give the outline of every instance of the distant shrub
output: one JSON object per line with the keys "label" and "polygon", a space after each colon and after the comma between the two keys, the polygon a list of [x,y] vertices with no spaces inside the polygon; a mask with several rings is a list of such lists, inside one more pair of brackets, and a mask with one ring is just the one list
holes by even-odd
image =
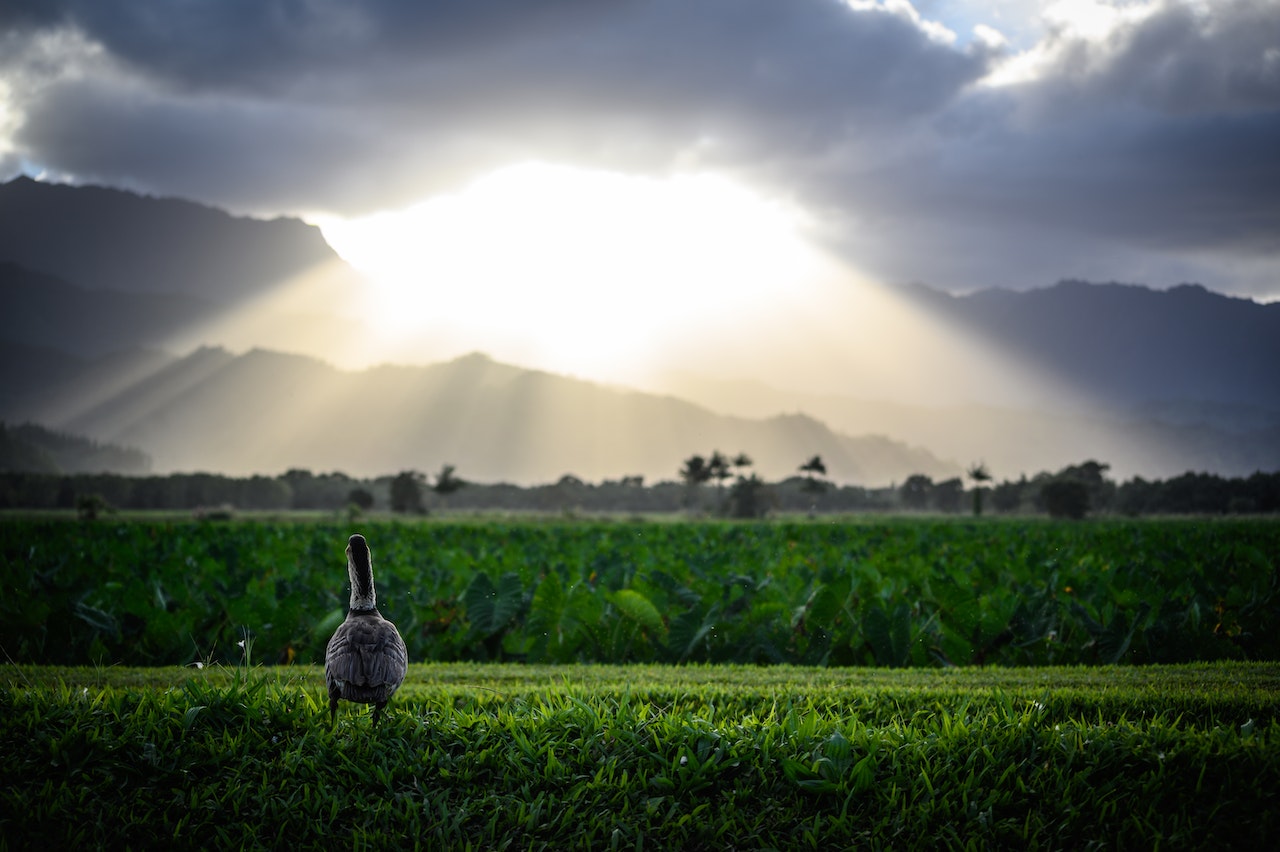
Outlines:
{"label": "distant shrub", "polygon": [[193,516],[196,520],[207,521],[227,521],[233,519],[235,512],[234,506],[224,504],[216,507],[199,507],[193,511]]}
{"label": "distant shrub", "polygon": [[390,483],[390,505],[393,512],[413,514],[425,514],[422,500],[425,477],[421,472],[409,470],[400,472]]}
{"label": "distant shrub", "polygon": [[736,518],[751,519],[765,517],[774,504],[772,495],[766,483],[755,474],[751,474],[748,478],[740,476],[730,489],[728,497],[728,509],[731,516]]}
{"label": "distant shrub", "polygon": [[1046,483],[1041,490],[1041,498],[1048,513],[1052,518],[1083,519],[1090,509],[1089,489],[1085,483],[1070,479],[1060,479]]}
{"label": "distant shrub", "polygon": [[113,510],[107,500],[98,494],[80,495],[76,501],[77,514],[80,519],[88,521],[95,520],[104,513]]}

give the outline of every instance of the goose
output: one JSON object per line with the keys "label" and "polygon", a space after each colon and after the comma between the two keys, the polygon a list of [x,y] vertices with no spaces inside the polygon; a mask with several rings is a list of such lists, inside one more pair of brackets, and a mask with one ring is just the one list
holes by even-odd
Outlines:
{"label": "goose", "polygon": [[325,672],[332,726],[335,722],[339,700],[374,705],[372,724],[376,726],[387,703],[403,682],[407,668],[407,648],[395,625],[377,611],[370,550],[364,536],[356,533],[350,537],[346,550],[348,570],[351,588],[348,614],[326,646]]}

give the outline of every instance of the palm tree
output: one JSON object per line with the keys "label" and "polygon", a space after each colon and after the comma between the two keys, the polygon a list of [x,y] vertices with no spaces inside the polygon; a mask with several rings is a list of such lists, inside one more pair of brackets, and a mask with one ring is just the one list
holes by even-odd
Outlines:
{"label": "palm tree", "polygon": [[731,477],[730,463],[727,457],[716,449],[708,462],[707,467],[709,477],[715,480],[717,484],[717,505],[723,508],[723,489],[724,481]]}
{"label": "palm tree", "polygon": [[436,481],[432,488],[440,497],[444,498],[467,485],[466,481],[455,475],[456,466],[450,464],[444,464],[436,477]]}
{"label": "palm tree", "polygon": [[805,490],[815,493],[819,493],[824,490],[825,483],[819,481],[817,477],[826,475],[827,470],[819,455],[815,455],[797,469],[806,474]]}
{"label": "palm tree", "polygon": [[711,471],[706,459],[699,455],[695,454],[685,461],[679,472],[680,478],[684,481],[687,490],[686,499],[687,506],[692,510],[695,504],[698,487],[711,478]]}
{"label": "palm tree", "polygon": [[985,490],[984,484],[992,480],[992,476],[983,462],[979,462],[967,470],[967,475],[975,484],[973,491],[973,512],[975,516],[980,516],[982,512],[983,495]]}

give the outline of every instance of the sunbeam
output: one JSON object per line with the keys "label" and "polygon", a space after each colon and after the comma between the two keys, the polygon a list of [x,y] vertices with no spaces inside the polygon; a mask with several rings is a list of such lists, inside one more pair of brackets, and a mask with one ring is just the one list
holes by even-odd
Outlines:
{"label": "sunbeam", "polygon": [[418,360],[479,349],[506,360],[612,382],[626,380],[681,339],[717,337],[782,300],[803,299],[814,270],[814,257],[799,235],[799,213],[721,178],[704,175],[655,179],[541,164],[526,164],[497,171],[453,196],[438,197],[408,209],[350,221],[326,220],[320,223],[334,249],[373,281],[366,319],[379,336],[368,357]]}

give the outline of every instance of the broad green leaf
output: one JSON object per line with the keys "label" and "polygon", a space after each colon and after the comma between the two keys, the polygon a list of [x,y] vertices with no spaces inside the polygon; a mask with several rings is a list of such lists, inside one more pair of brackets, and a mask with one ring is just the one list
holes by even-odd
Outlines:
{"label": "broad green leaf", "polygon": [[668,641],[672,652],[678,662],[701,657],[697,653],[707,637],[715,628],[720,607],[713,605],[705,613],[697,608],[688,610],[671,619]]}
{"label": "broad green leaf", "polygon": [[633,589],[623,589],[614,593],[611,597],[611,601],[625,617],[641,625],[657,637],[665,636],[666,629],[659,612],[649,599]]}

